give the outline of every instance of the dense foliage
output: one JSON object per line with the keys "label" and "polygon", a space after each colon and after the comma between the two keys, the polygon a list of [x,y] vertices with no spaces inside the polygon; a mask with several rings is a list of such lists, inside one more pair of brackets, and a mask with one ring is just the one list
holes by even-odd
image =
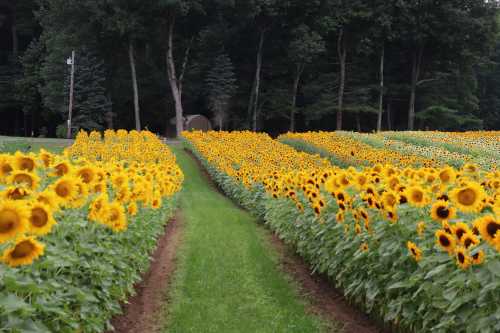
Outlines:
{"label": "dense foliage", "polygon": [[[72,50],[76,51],[77,80],[89,87],[75,93],[76,113],[91,120],[76,125],[87,129],[103,127],[103,112],[106,116],[106,125],[122,128],[146,127],[156,132],[176,135],[171,118],[185,114],[205,114],[220,127],[231,129],[261,129],[276,133],[285,131],[341,128],[369,131],[376,129],[499,129],[499,46],[497,1],[475,0],[418,1],[262,0],[232,1],[206,0],[131,0],[121,1],[0,0],[0,113],[5,120],[0,127],[0,133],[26,135],[48,134],[54,137],[57,124],[65,124],[67,118],[68,72],[66,61]],[[213,99],[222,88],[224,98]]]}
{"label": "dense foliage", "polygon": [[[407,165],[369,164],[364,167],[338,168],[313,155],[308,157],[262,135],[248,132],[218,133],[185,132],[186,143],[205,166],[214,179],[226,193],[261,217],[281,238],[295,246],[298,252],[310,262],[315,270],[327,273],[345,295],[367,311],[401,329],[419,332],[497,332],[500,328],[498,321],[500,310],[497,300],[500,274],[500,175],[498,171],[478,168],[476,164],[466,163],[459,169],[448,167],[411,167],[411,159]],[[349,144],[336,148],[350,153],[353,149]],[[301,156],[307,161],[301,168],[296,166]],[[487,142],[488,132],[481,134]]]}
{"label": "dense foliage", "polygon": [[28,153],[0,154],[0,250],[2,254],[0,261],[0,331],[13,332],[100,332],[110,329],[109,319],[121,310],[119,303],[133,292],[133,286],[149,266],[149,258],[175,207],[175,198],[184,177],[176,164],[174,155],[150,132],[121,132],[106,131],[103,139],[98,132],[78,134],[76,143],[59,156],[42,150],[39,154]]}

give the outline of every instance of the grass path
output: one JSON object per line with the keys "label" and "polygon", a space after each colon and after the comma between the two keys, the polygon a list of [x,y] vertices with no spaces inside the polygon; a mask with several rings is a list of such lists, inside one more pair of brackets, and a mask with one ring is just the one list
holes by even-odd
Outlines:
{"label": "grass path", "polygon": [[307,305],[299,297],[295,287],[278,268],[278,255],[267,242],[264,229],[258,225],[252,216],[235,206],[231,201],[211,187],[194,160],[178,146],[172,148],[185,175],[185,182],[180,204],[185,226],[183,242],[179,250],[177,268],[171,290],[166,332],[320,332],[324,326],[320,319],[307,312]]}

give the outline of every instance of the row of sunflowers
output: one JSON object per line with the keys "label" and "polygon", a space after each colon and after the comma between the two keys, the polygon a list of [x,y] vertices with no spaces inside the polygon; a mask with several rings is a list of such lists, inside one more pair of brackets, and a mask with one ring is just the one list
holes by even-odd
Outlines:
{"label": "row of sunflowers", "polygon": [[[185,132],[184,137],[187,145],[201,161],[224,191],[244,205],[251,208],[283,239],[294,246],[300,254],[310,262],[314,270],[325,273],[346,296],[369,312],[400,329],[421,332],[429,331],[442,332],[496,332],[500,330],[500,309],[498,302],[500,291],[500,171],[483,170],[473,163],[466,163],[459,169],[448,166],[430,166],[412,167],[407,157],[399,163],[380,163],[378,157],[361,167],[347,166],[341,167],[328,163],[317,155],[305,155],[264,135],[245,132]],[[354,156],[350,153],[356,146],[347,141],[336,141],[336,151],[341,151],[344,156]],[[367,152],[355,151],[356,158]]]}
{"label": "row of sunflowers", "polygon": [[109,321],[112,315],[120,311],[119,302],[133,291],[132,287],[149,265],[149,258],[174,208],[176,194],[181,188],[183,175],[172,154],[165,145],[150,132],[108,130],[104,134],[80,132],[73,145],[60,154],[54,154],[42,149],[37,153],[0,154],[0,249],[2,253],[0,265],[0,331],[13,332],[101,332],[111,328]]}
{"label": "row of sunflowers", "polygon": [[[402,166],[419,166],[438,167],[448,165],[459,168],[469,163],[474,163],[484,169],[493,169],[497,167],[500,156],[500,134],[496,132],[467,132],[463,133],[447,132],[383,132],[371,134],[339,131],[332,132],[287,133],[278,137],[279,141],[289,144],[300,150],[320,153],[334,162],[345,166],[362,164],[367,165],[379,163],[387,163]],[[477,133],[473,137],[472,133]]]}

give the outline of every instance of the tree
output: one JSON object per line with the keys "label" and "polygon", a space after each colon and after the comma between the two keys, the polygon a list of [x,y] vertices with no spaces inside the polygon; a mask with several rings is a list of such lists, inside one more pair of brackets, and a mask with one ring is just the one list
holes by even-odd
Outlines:
{"label": "tree", "polygon": [[292,31],[292,39],[289,46],[289,57],[294,66],[292,96],[290,108],[290,131],[295,131],[295,124],[296,102],[298,89],[301,77],[307,64],[310,64],[314,58],[325,51],[325,44],[321,36],[317,32],[313,31],[306,25],[302,24]]}
{"label": "tree", "polygon": [[212,68],[208,73],[205,82],[208,94],[207,97],[209,109],[213,111],[214,115],[214,118],[218,124],[219,130],[223,130],[225,122],[227,118],[227,111],[230,105],[230,101],[234,95],[237,88],[235,75],[231,60],[227,54],[223,53],[214,59]]}
{"label": "tree", "polygon": [[74,105],[74,115],[72,125],[78,129],[83,129],[88,131],[95,130],[104,130],[105,116],[111,112],[111,103],[108,98],[105,86],[105,75],[104,62],[96,57],[93,53],[85,49],[78,52],[79,55],[75,72]]}

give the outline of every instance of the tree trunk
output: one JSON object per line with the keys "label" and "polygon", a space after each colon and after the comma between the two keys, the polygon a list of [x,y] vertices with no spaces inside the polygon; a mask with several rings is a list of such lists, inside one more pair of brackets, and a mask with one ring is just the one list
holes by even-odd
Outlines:
{"label": "tree trunk", "polygon": [[290,115],[290,131],[294,133],[296,127],[295,122],[296,101],[300,79],[304,69],[304,65],[302,64],[298,64],[297,67],[293,84],[292,97]]}
{"label": "tree trunk", "polygon": [[390,131],[392,130],[391,110],[392,105],[392,101],[390,98],[387,105],[387,130]]}
{"label": "tree trunk", "polygon": [[179,76],[178,84],[179,94],[182,102],[183,82],[186,70],[189,59],[189,57],[193,41],[194,41],[194,37],[192,38],[191,38],[190,42],[186,48],[184,55],[183,64],[182,62],[181,72]]}
{"label": "tree trunk", "polygon": [[174,101],[175,106],[176,118],[176,136],[179,138],[184,128],[183,111],[182,103],[181,94],[179,87],[179,83],[177,79],[173,54],[173,35],[174,31],[175,19],[172,14],[169,25],[168,34],[167,50],[166,54],[167,70],[167,74],[169,83]]}
{"label": "tree trunk", "polygon": [[338,107],[336,119],[336,129],[341,131],[342,127],[342,122],[343,102],[345,86],[346,66],[346,50],[344,36],[344,31],[342,27],[339,32],[337,44],[337,50],[339,58],[340,66],[340,80],[338,96]]}
{"label": "tree trunk", "polygon": [[257,119],[258,107],[260,88],[261,73],[262,61],[262,56],[264,39],[265,31],[261,29],[258,48],[256,62],[256,69],[253,88],[253,92],[250,99],[250,105],[249,109],[252,116],[252,130],[257,132]]}
{"label": "tree trunk", "polygon": [[417,85],[419,77],[421,64],[423,53],[423,47],[418,47],[414,51],[412,57],[412,64],[411,85],[411,89],[409,105],[408,116],[408,130],[414,130],[415,114],[415,109],[416,93]]}
{"label": "tree trunk", "polygon": [[384,73],[385,51],[385,45],[383,45],[382,48],[380,59],[380,72],[379,76],[380,80],[379,95],[379,105],[377,121],[377,132],[380,132],[382,128],[383,103],[384,95]]}
{"label": "tree trunk", "polygon": [[19,42],[17,30],[17,26],[15,20],[15,18],[11,28],[12,36],[12,54],[15,62],[16,61],[17,61],[19,50]]}
{"label": "tree trunk", "polygon": [[132,79],[132,80],[134,104],[135,126],[137,131],[141,130],[140,114],[139,103],[139,94],[137,80],[135,63],[134,52],[134,47],[132,39],[130,39],[129,42],[129,57]]}

